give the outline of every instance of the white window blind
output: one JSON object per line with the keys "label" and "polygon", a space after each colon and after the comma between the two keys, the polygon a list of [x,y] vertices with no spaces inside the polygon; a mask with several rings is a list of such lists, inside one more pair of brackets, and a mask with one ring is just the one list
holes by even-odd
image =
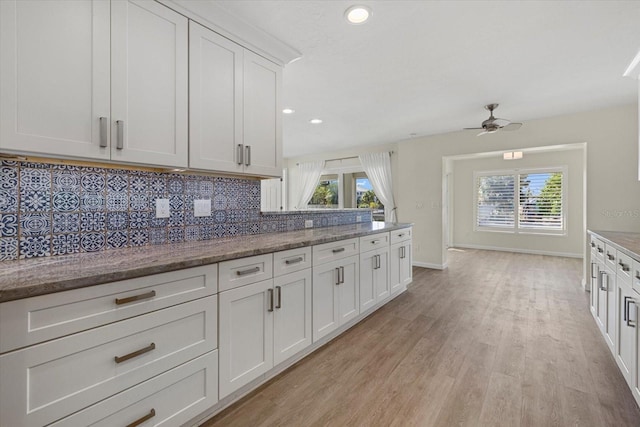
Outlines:
{"label": "white window blind", "polygon": [[564,181],[564,172],[561,168],[551,170],[509,171],[503,171],[492,173],[476,173],[477,194],[476,207],[476,227],[480,229],[519,232],[561,232],[565,231]]}

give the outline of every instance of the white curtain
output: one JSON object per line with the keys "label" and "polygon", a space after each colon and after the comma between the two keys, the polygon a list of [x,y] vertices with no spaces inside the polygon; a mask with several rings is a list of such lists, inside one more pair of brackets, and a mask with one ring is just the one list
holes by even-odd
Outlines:
{"label": "white curtain", "polygon": [[293,206],[299,210],[306,209],[308,203],[311,199],[315,191],[325,163],[323,159],[322,161],[317,161],[302,163],[298,163],[298,178],[297,193],[292,199],[297,203]]}
{"label": "white curtain", "polygon": [[360,155],[359,158],[364,170],[373,188],[375,194],[385,207],[385,222],[397,222],[396,212],[396,208],[393,196],[393,192],[390,157],[389,151],[381,153],[371,153]]}

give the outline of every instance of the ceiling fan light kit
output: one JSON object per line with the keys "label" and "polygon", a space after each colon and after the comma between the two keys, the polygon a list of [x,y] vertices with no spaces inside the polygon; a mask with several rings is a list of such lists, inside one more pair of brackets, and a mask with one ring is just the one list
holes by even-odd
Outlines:
{"label": "ceiling fan light kit", "polygon": [[481,127],[475,128],[465,128],[465,130],[480,130],[482,131],[476,135],[479,136],[494,133],[504,130],[505,131],[514,131],[518,129],[522,126],[522,123],[511,122],[511,121],[507,119],[499,118],[494,117],[493,112],[500,104],[495,103],[484,105],[484,108],[490,112],[490,117],[482,122]]}

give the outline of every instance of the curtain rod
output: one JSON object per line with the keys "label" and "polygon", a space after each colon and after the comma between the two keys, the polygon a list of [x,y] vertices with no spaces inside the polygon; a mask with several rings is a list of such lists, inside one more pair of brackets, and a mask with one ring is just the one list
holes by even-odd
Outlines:
{"label": "curtain rod", "polygon": [[[326,162],[342,160],[355,159],[360,157],[358,156],[352,156],[348,157],[340,158],[328,159],[323,160]],[[389,154],[390,156],[394,154],[394,151],[389,151]],[[296,167],[297,166],[301,163],[296,163]]]}

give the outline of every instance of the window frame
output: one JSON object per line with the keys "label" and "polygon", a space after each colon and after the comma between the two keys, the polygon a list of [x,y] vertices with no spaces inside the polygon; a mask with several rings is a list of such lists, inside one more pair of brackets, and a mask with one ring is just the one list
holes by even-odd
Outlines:
{"label": "window frame", "polygon": [[[473,176],[474,207],[473,212],[473,230],[476,232],[483,232],[528,235],[541,235],[564,236],[568,235],[568,226],[567,221],[569,208],[567,203],[568,183],[568,168],[565,164],[561,166],[537,168],[520,168],[486,171],[474,171]],[[561,197],[562,209],[562,228],[526,227],[520,227],[520,176],[524,174],[538,174],[541,173],[562,173],[562,179]],[[509,175],[514,176],[514,225],[507,227],[500,227],[482,226],[478,225],[478,181],[480,177],[487,176],[504,176]]]}

